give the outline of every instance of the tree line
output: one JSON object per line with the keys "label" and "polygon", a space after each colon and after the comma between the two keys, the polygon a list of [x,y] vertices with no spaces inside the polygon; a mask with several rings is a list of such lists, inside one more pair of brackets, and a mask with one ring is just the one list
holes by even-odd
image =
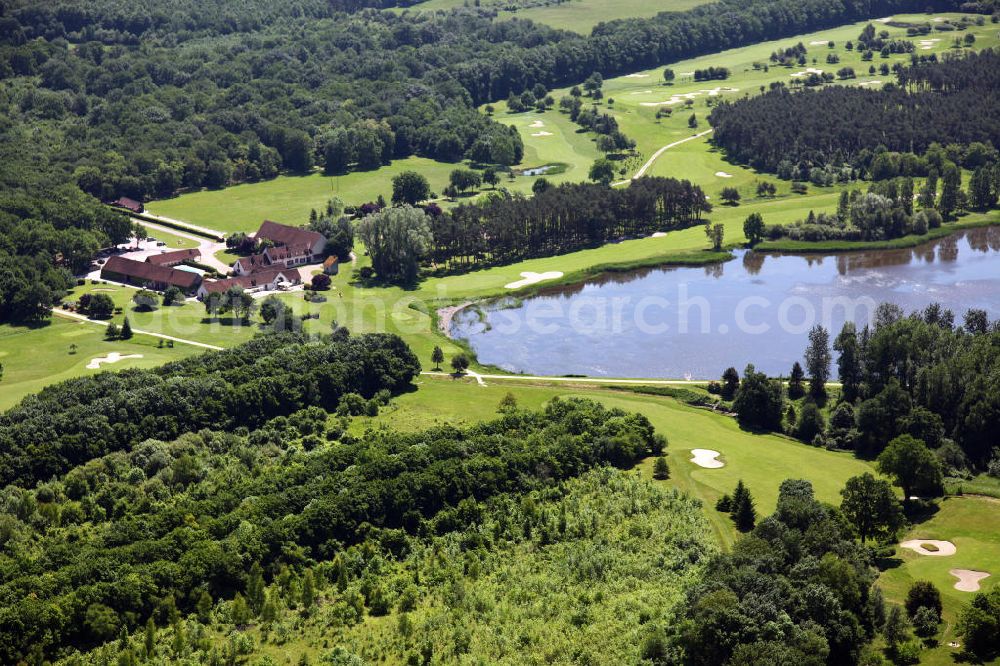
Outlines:
{"label": "tree line", "polygon": [[715,130],[713,140],[732,160],[789,177],[788,170],[793,168],[806,174],[816,168],[848,166],[873,177],[877,152],[915,153],[922,156],[934,143],[969,145],[975,143],[1000,146],[1000,121],[991,110],[996,105],[996,91],[1000,85],[1000,54],[990,49],[938,62],[916,63],[898,72],[898,84],[879,90],[835,86],[816,91],[792,92],[780,85],[759,96],[719,103],[709,117]]}
{"label": "tree line", "polygon": [[[989,321],[986,311],[971,308],[958,323],[954,313],[935,304],[906,316],[898,306],[884,303],[877,308],[872,324],[859,328],[849,321],[833,339],[821,326],[813,327],[804,357],[805,369],[797,362],[791,370],[788,387],[748,366],[742,378],[729,369],[717,391],[728,394],[742,426],[787,432],[807,442],[832,449],[849,450],[864,458],[876,458],[901,437],[914,440],[914,456],[925,460],[929,472],[920,488],[932,494],[941,492],[941,474],[959,477],[986,470],[1000,457],[993,430],[1000,417],[1000,323]],[[829,400],[826,385],[834,365],[841,387],[826,419],[819,409]],[[786,401],[805,399],[798,412]]]}
{"label": "tree line", "polygon": [[103,373],[69,380],[49,387],[0,415],[0,484],[18,483],[28,487],[97,456],[125,449],[148,438],[167,439],[203,428],[259,427],[268,419],[312,406],[335,409],[342,394],[355,392],[367,398],[384,389],[395,392],[403,389],[420,371],[419,361],[397,336],[377,334],[310,342],[303,334],[284,333],[261,336],[231,349],[192,357],[153,369]]}
{"label": "tree line", "polygon": [[656,177],[644,177],[631,181],[627,188],[609,188],[599,184],[564,184],[542,188],[530,199],[518,194],[498,194],[481,203],[463,204],[428,220],[432,239],[427,257],[433,264],[447,269],[466,270],[480,266],[510,263],[529,258],[556,255],[603,244],[612,240],[647,235],[653,232],[680,228],[699,223],[702,215],[712,210],[702,189],[686,180]]}

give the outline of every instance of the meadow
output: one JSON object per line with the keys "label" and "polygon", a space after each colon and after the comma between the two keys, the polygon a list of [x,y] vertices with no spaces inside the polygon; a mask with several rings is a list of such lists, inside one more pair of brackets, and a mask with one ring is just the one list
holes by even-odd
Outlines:
{"label": "meadow", "polygon": [[665,11],[683,11],[706,3],[704,0],[570,0],[563,2],[554,2],[537,6],[518,7],[517,2],[500,2],[496,0],[427,0],[405,10],[395,11],[434,11],[474,5],[489,9],[496,8],[501,18],[514,18],[531,20],[554,28],[572,31],[582,34],[589,34],[594,26],[602,22],[626,18],[647,18]]}

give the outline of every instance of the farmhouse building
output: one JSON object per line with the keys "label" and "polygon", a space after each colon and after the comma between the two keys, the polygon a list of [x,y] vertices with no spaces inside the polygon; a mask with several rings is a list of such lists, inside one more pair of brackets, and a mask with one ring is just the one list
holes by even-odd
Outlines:
{"label": "farmhouse building", "polygon": [[119,256],[111,256],[101,270],[101,277],[106,280],[125,283],[161,291],[173,286],[179,288],[186,293],[193,293],[202,281],[201,276],[196,273],[180,270],[143,261],[137,261]]}
{"label": "farmhouse building", "polygon": [[182,250],[169,251],[151,255],[146,258],[146,262],[155,264],[161,266],[173,267],[186,261],[191,261],[196,262],[200,261],[201,255],[199,249],[180,249]]}
{"label": "farmhouse building", "polygon": [[321,257],[326,245],[326,238],[320,233],[301,228],[281,224],[265,220],[261,225],[254,237],[257,243],[268,241],[276,248],[282,248],[297,256],[305,256],[308,261],[318,261]]}
{"label": "farmhouse building", "polygon": [[322,257],[327,241],[322,234],[304,229],[280,224],[266,220],[254,236],[255,243],[265,243],[267,246],[261,253],[239,258],[232,266],[234,274],[238,276],[247,276],[263,271],[268,271],[278,268],[292,268],[319,261]]}
{"label": "farmhouse building", "polygon": [[233,286],[237,286],[248,292],[271,291],[277,290],[286,285],[296,285],[301,283],[301,277],[298,270],[276,268],[263,271],[259,271],[251,275],[237,276],[219,280],[209,280],[202,282],[197,292],[197,296],[201,301],[210,293],[223,293]]}
{"label": "farmhouse building", "polygon": [[111,206],[124,209],[134,213],[144,213],[144,205],[139,201],[126,197],[122,197],[110,204]]}

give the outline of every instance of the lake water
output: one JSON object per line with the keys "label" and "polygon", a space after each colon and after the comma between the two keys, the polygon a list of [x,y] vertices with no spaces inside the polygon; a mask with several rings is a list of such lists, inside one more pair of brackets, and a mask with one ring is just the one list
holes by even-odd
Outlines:
{"label": "lake water", "polygon": [[802,360],[809,328],[819,322],[831,332],[831,342],[846,320],[869,324],[877,303],[892,302],[909,312],[936,302],[953,311],[958,323],[968,308],[984,308],[993,320],[1000,317],[1000,226],[967,230],[914,248],[821,255],[783,255],[740,251],[736,260],[714,266],[691,268],[661,268],[605,275],[578,285],[553,289],[520,302],[500,302],[461,312],[452,322],[452,336],[467,338],[482,362],[525,374],[668,378],[714,378],[731,365],[741,371],[748,362],[771,375],[787,374],[793,362]]}

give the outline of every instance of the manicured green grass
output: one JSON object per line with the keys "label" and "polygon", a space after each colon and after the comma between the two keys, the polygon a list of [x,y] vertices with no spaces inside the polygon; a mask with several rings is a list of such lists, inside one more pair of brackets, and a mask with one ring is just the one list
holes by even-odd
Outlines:
{"label": "manicured green grass", "polygon": [[151,229],[147,228],[148,235],[157,239],[165,243],[167,248],[176,249],[185,249],[196,248],[199,244],[194,240],[176,235],[159,229]]}
{"label": "manicured green grass", "polygon": [[[136,335],[130,340],[109,342],[103,339],[104,329],[93,324],[54,317],[51,321],[39,327],[0,325],[0,362],[5,367],[0,383],[0,411],[12,407],[26,395],[38,392],[46,386],[63,380],[99,372],[85,367],[91,360],[115,352],[125,355],[140,354],[142,359],[123,359],[115,363],[102,365],[102,370],[117,370],[136,367],[153,367],[202,350],[179,344],[172,348],[158,348],[158,340],[150,336]],[[75,352],[71,351],[71,345],[76,345]]]}
{"label": "manicured green grass", "polygon": [[952,234],[957,230],[1000,223],[1000,211],[990,211],[986,213],[975,213],[964,216],[957,221],[948,223],[923,235],[909,235],[899,238],[882,241],[821,241],[815,242],[781,239],[774,241],[765,241],[754,247],[762,251],[807,252],[840,252],[858,250],[894,249],[911,247]]}
{"label": "manicured green grass", "polygon": [[937,648],[924,651],[921,656],[921,664],[939,665],[954,664],[953,657],[960,651],[947,647],[949,642],[959,640],[954,631],[960,610],[971,601],[975,594],[954,589],[957,578],[948,573],[952,569],[964,569],[987,572],[992,575],[980,582],[983,590],[992,589],[1000,578],[1000,501],[994,499],[965,496],[947,498],[941,501],[939,511],[929,520],[913,527],[903,540],[914,539],[946,540],[956,544],[957,553],[952,556],[926,556],[901,548],[897,548],[897,562],[881,574],[879,583],[889,601],[902,603],[910,586],[917,580],[929,580],[941,591],[944,621]]}
{"label": "manicured green grass", "polygon": [[375,200],[380,194],[388,200],[391,196],[391,179],[402,171],[413,170],[418,171],[427,177],[433,190],[439,192],[447,185],[449,172],[460,165],[438,162],[424,158],[410,157],[374,171],[350,173],[342,176],[324,176],[318,172],[301,176],[289,175],[258,183],[239,185],[221,190],[205,190],[151,203],[147,206],[151,213],[193,223],[224,232],[253,231],[266,219],[296,225],[307,223],[311,209],[322,209],[333,196],[340,197],[346,204],[358,204]]}

